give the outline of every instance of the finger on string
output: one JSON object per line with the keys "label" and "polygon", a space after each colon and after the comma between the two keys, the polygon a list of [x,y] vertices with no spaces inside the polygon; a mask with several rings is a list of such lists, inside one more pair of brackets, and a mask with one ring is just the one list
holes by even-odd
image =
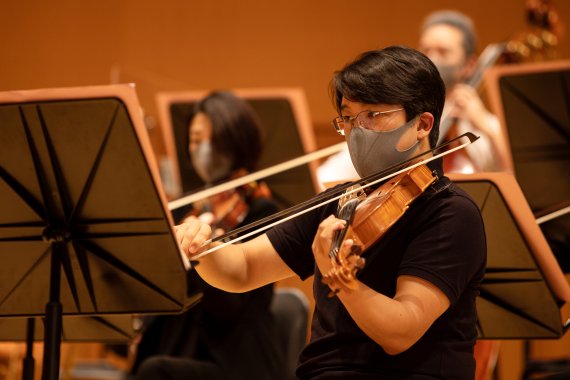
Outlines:
{"label": "finger on string", "polygon": [[323,220],[322,224],[327,225],[329,224],[334,223],[335,218],[336,219],[334,215],[330,214],[327,218]]}
{"label": "finger on string", "polygon": [[338,230],[343,229],[346,224],[346,221],[342,219],[338,219],[335,215],[331,215],[328,217],[321,223],[323,227],[330,227],[334,231]]}
{"label": "finger on string", "polygon": [[335,222],[332,227],[333,231],[336,231],[344,229],[346,227],[347,221],[345,220],[340,219]]}
{"label": "finger on string", "polygon": [[320,223],[318,228],[319,232],[318,233],[319,235],[323,235],[324,232],[334,223],[335,219],[334,215],[331,215],[326,218]]}

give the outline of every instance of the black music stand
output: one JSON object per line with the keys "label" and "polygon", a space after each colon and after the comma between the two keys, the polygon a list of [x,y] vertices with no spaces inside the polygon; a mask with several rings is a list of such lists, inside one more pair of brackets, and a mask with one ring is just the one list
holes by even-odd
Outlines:
{"label": "black music stand", "polygon": [[[62,319],[61,340],[70,343],[89,342],[95,342],[112,344],[117,343],[126,343],[132,340],[137,332],[134,316],[128,315],[105,315],[101,316],[64,316]],[[0,318],[0,341],[14,342],[25,341],[26,345],[26,352],[23,362],[23,380],[34,380],[35,360],[33,356],[33,342],[45,340],[45,318],[41,317],[15,318]]]}
{"label": "black music stand", "polygon": [[45,317],[43,380],[58,379],[62,315],[90,316],[108,314],[153,313],[178,313],[197,300],[199,296],[188,298],[186,294],[186,266],[172,231],[172,225],[146,133],[133,86],[126,85],[0,93],[0,218],[0,316]]}
{"label": "black music stand", "polygon": [[[499,118],[504,128],[504,136],[512,155],[512,169],[535,215],[542,218],[541,227],[565,273],[570,272],[570,212],[570,178],[567,173],[570,163],[570,61],[547,62],[498,66],[489,70],[486,75],[486,82],[491,109]],[[563,209],[567,211],[550,220],[547,216]]]}
{"label": "black music stand", "polygon": [[[111,343],[125,343],[130,341],[137,333],[135,316],[129,315],[71,316],[65,315],[62,319],[62,328],[61,333],[62,341],[70,343],[92,342]],[[40,341],[44,339],[45,333],[45,317],[13,318],[5,317],[7,318],[0,318],[0,341],[13,342],[26,341],[30,330],[33,332],[32,341]],[[30,329],[29,322],[33,322],[33,328]]]}
{"label": "black music stand", "polygon": [[[235,89],[231,92],[247,101],[259,118],[264,131],[264,147],[259,164],[259,169],[263,169],[303,155],[316,149],[316,144],[304,92],[298,88],[260,88],[258,89]],[[157,106],[159,114],[159,124],[165,142],[168,159],[172,166],[172,179],[175,184],[177,195],[193,192],[205,185],[192,166],[189,156],[187,144],[188,125],[193,115],[195,104],[209,93],[205,91],[160,92],[157,96]],[[306,200],[316,194],[318,187],[315,173],[318,162],[314,162],[263,179],[271,189],[273,198],[281,208],[287,208]]]}
{"label": "black music stand", "polygon": [[539,227],[521,190],[513,176],[508,173],[479,173],[470,175],[451,174],[450,178],[472,196],[481,210],[484,221],[487,240],[488,256],[486,272],[477,301],[479,338],[488,339],[531,339],[558,338],[562,336],[568,327],[568,310],[570,298],[570,288]]}

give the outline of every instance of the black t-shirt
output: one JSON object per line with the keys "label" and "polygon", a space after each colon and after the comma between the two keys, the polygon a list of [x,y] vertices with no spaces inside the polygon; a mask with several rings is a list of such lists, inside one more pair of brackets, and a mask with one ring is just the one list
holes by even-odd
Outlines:
{"label": "black t-shirt", "polygon": [[272,244],[287,265],[303,279],[315,274],[313,291],[316,302],[310,342],[301,355],[297,375],[302,379],[348,378],[353,379],[456,379],[464,380],[473,378],[475,366],[473,348],[476,337],[476,298],[486,263],[486,246],[483,222],[478,208],[468,195],[442,175],[440,161],[435,161],[427,165],[438,173],[439,180],[414,201],[406,212],[377,243],[363,254],[366,259],[365,267],[358,273],[359,280],[376,291],[390,297],[395,295],[397,277],[401,275],[413,275],[429,281],[443,291],[450,301],[450,308],[437,319],[420,340],[405,352],[390,356],[376,343],[361,331],[337,297],[328,298],[329,288],[321,283],[322,277],[314,261],[311,245],[320,222],[336,211],[337,201],[277,226],[267,234]]}
{"label": "black t-shirt", "polygon": [[[271,312],[270,305],[273,295],[273,286],[269,285],[244,293],[230,293],[214,288],[201,279],[193,269],[187,274],[189,295],[199,291],[205,294],[200,302],[182,314],[157,316],[150,321],[142,337],[133,368],[133,373],[137,372],[140,364],[151,356],[162,355],[191,358],[214,363],[224,370],[232,380],[248,380],[285,379],[285,360],[279,347],[277,326]],[[236,228],[244,226],[279,211],[274,201],[266,198],[257,198],[248,203],[249,209],[247,216]],[[169,374],[177,373],[177,368],[171,367]]]}

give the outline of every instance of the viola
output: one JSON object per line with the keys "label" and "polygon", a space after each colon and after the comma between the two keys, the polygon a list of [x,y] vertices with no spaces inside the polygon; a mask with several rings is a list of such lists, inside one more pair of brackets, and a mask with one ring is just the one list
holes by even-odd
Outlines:
{"label": "viola", "polygon": [[234,228],[244,220],[249,210],[249,206],[245,198],[237,188],[217,194],[194,204],[195,208],[190,214],[195,216],[203,222],[209,224],[212,228],[213,236],[218,236]]}
{"label": "viola", "polygon": [[[210,225],[215,236],[219,236],[241,224],[249,212],[250,204],[254,199],[265,198],[269,198],[271,193],[266,183],[253,181],[246,184],[211,196],[194,204],[194,208],[190,214],[197,217],[205,223]],[[246,173],[241,170],[233,174],[232,178],[242,177]]]}
{"label": "viola", "polygon": [[[437,177],[424,163],[392,178],[366,196],[363,192],[353,192],[354,196],[340,201],[341,206],[338,217],[347,221],[346,226],[335,234],[329,253],[332,265],[331,271],[323,275],[323,282],[331,288],[330,298],[344,288],[354,290],[356,286],[356,272],[364,267],[365,261],[360,255],[380,240],[383,235],[402,217],[413,201],[417,198],[431,185],[436,181]],[[353,245],[348,249],[342,248],[346,239],[353,239]]]}

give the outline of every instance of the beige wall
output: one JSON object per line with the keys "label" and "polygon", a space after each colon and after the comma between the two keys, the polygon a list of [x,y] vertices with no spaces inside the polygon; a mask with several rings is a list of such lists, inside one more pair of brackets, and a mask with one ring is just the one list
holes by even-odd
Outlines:
{"label": "beige wall", "polygon": [[[154,93],[160,90],[202,89],[271,86],[299,86],[305,89],[317,134],[319,147],[339,141],[327,128],[334,113],[327,90],[332,73],[360,52],[392,44],[415,46],[420,22],[425,14],[435,9],[454,8],[471,15],[476,23],[480,38],[480,48],[489,43],[506,40],[525,30],[525,0],[420,1],[406,0],[397,1],[359,0],[355,1],[325,0],[234,0],[163,0],[59,0],[50,2],[2,1],[0,7],[0,28],[3,38],[2,58],[0,62],[0,90],[103,84],[113,81],[137,83],[140,100],[148,114],[154,115]],[[570,15],[570,2],[560,0],[555,2],[560,15]],[[570,38],[565,37],[558,51],[562,57],[570,57]]]}
{"label": "beige wall", "polygon": [[[0,66],[0,91],[52,87],[106,84],[113,82],[136,82],[141,104],[149,115],[155,116],[154,95],[157,91],[270,86],[299,86],[305,89],[317,134],[317,142],[320,147],[339,141],[328,125],[334,113],[327,90],[332,73],[360,52],[392,44],[415,46],[420,22],[425,14],[435,9],[452,8],[471,14],[475,21],[480,35],[480,49],[486,44],[505,40],[525,30],[525,0],[471,0],[393,1],[367,0],[342,1],[338,0],[203,0],[91,0],[15,1],[1,0],[0,5],[0,31],[3,38]],[[504,346],[504,360],[501,366],[501,379],[514,379],[520,365],[520,343],[507,341]],[[562,17],[570,15],[570,0],[557,0],[556,5]],[[570,39],[567,35],[561,42],[559,56],[570,58]],[[160,141],[154,132],[155,147],[160,150]],[[303,287],[309,292],[309,283]]]}

